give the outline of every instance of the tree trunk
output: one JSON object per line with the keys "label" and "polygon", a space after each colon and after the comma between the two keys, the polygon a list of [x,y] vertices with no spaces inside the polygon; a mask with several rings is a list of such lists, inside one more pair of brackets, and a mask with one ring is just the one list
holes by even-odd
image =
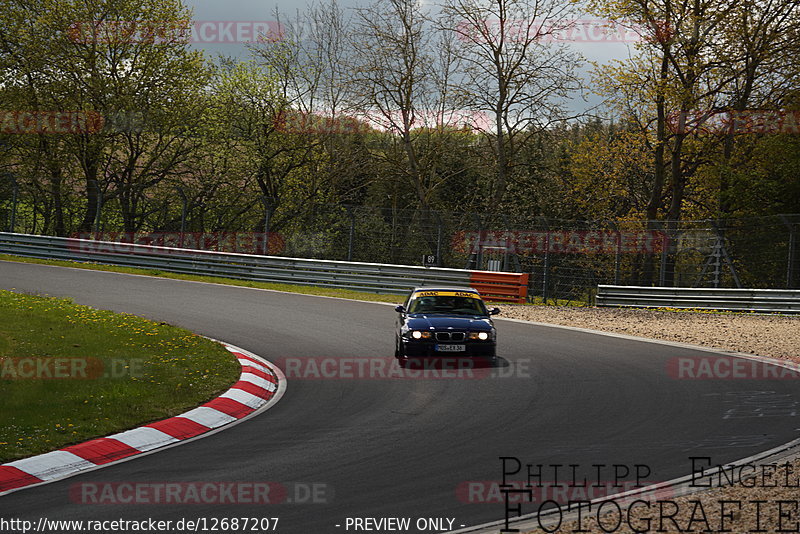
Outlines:
{"label": "tree trunk", "polygon": [[[657,230],[655,222],[658,217],[658,212],[661,207],[666,171],[665,152],[667,132],[666,127],[667,118],[666,116],[665,97],[660,93],[656,101],[657,114],[656,131],[656,143],[654,157],[654,180],[653,185],[646,209],[647,230],[651,232]],[[641,278],[639,280],[640,285],[648,286],[654,283],[655,271],[655,258],[651,253],[642,258]],[[660,70],[660,79],[665,80],[669,74],[669,64],[666,53],[663,55]]]}
{"label": "tree trunk", "polygon": [[94,231],[94,227],[98,214],[100,208],[99,204],[100,198],[100,185],[96,178],[96,172],[92,173],[86,175],[86,190],[87,206],[81,223],[78,230],[81,232],[90,232]]}
{"label": "tree trunk", "polygon": [[51,190],[51,194],[53,198],[53,209],[54,213],[53,226],[54,235],[61,237],[66,237],[63,208],[63,200],[61,187],[62,183],[62,177],[61,168],[57,166],[53,166],[50,171]]}
{"label": "tree trunk", "polygon": [[686,177],[683,172],[681,154],[685,133],[679,132],[675,135],[672,151],[671,172],[671,199],[667,215],[667,234],[669,239],[667,257],[664,267],[664,286],[673,287],[675,283],[675,267],[677,259],[676,241],[678,226],[680,220],[686,182]]}

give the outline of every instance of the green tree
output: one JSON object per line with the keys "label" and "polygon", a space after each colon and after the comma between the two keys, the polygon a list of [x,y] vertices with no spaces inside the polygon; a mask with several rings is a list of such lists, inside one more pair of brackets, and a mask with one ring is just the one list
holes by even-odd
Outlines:
{"label": "green tree", "polygon": [[[79,173],[83,185],[87,205],[78,228],[89,231],[98,215],[101,201],[117,201],[126,230],[136,230],[137,204],[143,200],[146,191],[177,170],[191,151],[191,133],[198,110],[193,107],[208,78],[201,53],[188,49],[187,29],[191,13],[177,0],[92,0],[88,1],[10,0],[3,12],[0,36],[0,53],[6,87],[17,92],[17,100],[24,109],[44,111],[77,111],[99,113],[106,121],[101,132],[89,130],[62,136],[40,134],[37,147],[50,178],[53,198],[59,201],[62,178],[67,174]],[[64,233],[64,223],[56,223],[56,233]]]}

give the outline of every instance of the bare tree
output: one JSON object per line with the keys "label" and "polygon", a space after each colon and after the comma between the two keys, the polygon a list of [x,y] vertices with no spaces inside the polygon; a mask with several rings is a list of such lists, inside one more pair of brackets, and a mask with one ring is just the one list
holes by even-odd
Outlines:
{"label": "bare tree", "polygon": [[428,212],[437,193],[462,172],[462,168],[442,164],[452,151],[458,135],[463,139],[463,131],[458,129],[470,120],[457,110],[454,80],[460,67],[453,34],[442,30],[431,18],[430,14],[421,3],[413,0],[380,0],[366,8],[357,8],[352,44],[357,53],[350,64],[350,99],[385,132],[382,138],[385,144],[378,155],[386,166],[413,191],[417,205]]}
{"label": "bare tree", "polygon": [[392,135],[396,135],[401,151],[384,150],[382,155],[400,172],[405,176],[415,192],[419,205],[424,209],[429,209],[428,189],[416,142],[418,121],[425,116],[424,102],[432,86],[430,34],[426,25],[427,20],[415,0],[380,0],[367,7],[357,9],[352,45],[360,51],[351,64],[352,99],[368,114]]}
{"label": "bare tree", "polygon": [[494,205],[502,203],[517,164],[516,155],[531,135],[569,116],[563,102],[582,86],[576,71],[581,59],[566,43],[558,42],[560,34],[574,24],[575,4],[564,0],[444,0],[440,26],[454,33],[461,42],[456,54],[463,67],[462,74],[455,83],[464,106],[471,110],[487,112],[492,118],[492,131],[488,131],[494,162],[494,184],[489,198]]}

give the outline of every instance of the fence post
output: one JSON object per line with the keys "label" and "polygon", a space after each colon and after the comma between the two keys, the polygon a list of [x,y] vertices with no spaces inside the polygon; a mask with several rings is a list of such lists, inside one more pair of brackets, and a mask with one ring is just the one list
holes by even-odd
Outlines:
{"label": "fence post", "polygon": [[789,230],[788,254],[787,261],[786,286],[787,289],[793,289],[794,260],[796,249],[796,230],[794,224],[791,223],[786,215],[778,215],[783,223]]}
{"label": "fence post", "polygon": [[188,209],[188,200],[186,195],[182,187],[176,184],[176,188],[181,196],[182,204],[181,224],[180,226],[181,240],[183,240],[183,235],[186,229],[186,221]]}
{"label": "fence post", "polygon": [[659,287],[666,287],[666,272],[668,255],[671,244],[671,240],[668,228],[664,227],[663,229],[662,246],[662,251],[660,264],[659,281]]}
{"label": "fence post", "polygon": [[470,215],[474,222],[477,233],[475,240],[471,245],[471,248],[468,253],[468,257],[466,269],[482,270],[482,239],[483,229],[482,220],[479,214],[473,213]]}
{"label": "fence post", "polygon": [[543,303],[546,304],[549,296],[548,292],[549,280],[549,271],[550,249],[550,236],[549,225],[546,218],[543,219],[545,230],[543,271],[542,282],[542,295]]}
{"label": "fence post", "polygon": [[476,216],[478,221],[478,241],[477,239],[478,246],[476,260],[476,270],[483,270],[483,244],[484,240],[483,237],[484,233],[482,220],[481,220],[480,216]]}
{"label": "fence post", "polygon": [[350,224],[349,237],[348,250],[347,261],[350,262],[352,261],[353,253],[354,242],[355,232],[355,217],[354,213],[353,206],[349,205],[346,205],[346,209],[350,218]]}
{"label": "fence post", "polygon": [[179,245],[182,249],[184,245],[186,222],[186,218],[188,209],[188,204],[187,197],[182,187],[178,183],[174,186],[181,196],[182,204],[181,222],[180,229],[180,238]]}
{"label": "fence post", "polygon": [[12,206],[10,218],[8,228],[8,232],[13,233],[15,230],[16,216],[18,197],[18,184],[15,177],[13,173],[6,173],[11,182],[12,188]]}
{"label": "fence post", "polygon": [[503,248],[504,246],[503,257],[502,270],[508,272],[510,271],[509,258],[509,237],[511,230],[510,231],[511,226],[507,215],[505,213],[501,215],[505,232],[504,233],[504,239]]}
{"label": "fence post", "polygon": [[796,248],[796,232],[793,226],[790,229],[789,252],[787,264],[787,289],[793,288],[794,260]]}
{"label": "fence post", "polygon": [[621,271],[621,232],[618,225],[613,221],[609,221],[613,227],[615,231],[616,235],[616,245],[614,265],[614,285],[620,285]]}
{"label": "fence post", "polygon": [[441,257],[441,248],[442,242],[443,226],[441,217],[439,213],[435,212],[437,223],[437,232],[436,255],[436,266],[441,267],[443,263]]}
{"label": "fence post", "polygon": [[99,183],[95,178],[94,182],[97,189],[97,205],[95,221],[95,239],[97,239],[100,233],[101,218],[101,214],[104,202],[102,189]]}
{"label": "fence post", "polygon": [[264,234],[263,255],[268,255],[268,246],[271,214],[273,210],[273,206],[270,198],[262,195],[262,201],[264,205],[265,211]]}

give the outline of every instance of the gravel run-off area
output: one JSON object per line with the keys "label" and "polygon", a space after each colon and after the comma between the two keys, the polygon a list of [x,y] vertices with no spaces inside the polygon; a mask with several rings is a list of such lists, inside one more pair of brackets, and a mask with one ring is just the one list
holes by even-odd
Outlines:
{"label": "gravel run-off area", "polygon": [[[649,508],[641,505],[631,508],[630,519],[624,509],[620,516],[614,511],[597,518],[594,512],[585,515],[581,522],[564,522],[556,532],[626,533],[637,532],[800,532],[800,456],[795,455],[776,464],[775,475],[765,479],[759,470],[760,478],[670,499],[678,509],[673,520],[658,521],[661,507],[671,514],[673,505],[653,502]],[[501,317],[589,329],[690,344],[786,360],[800,363],[800,316],[761,315],[740,313],[716,313],[635,309],[506,305],[501,307]],[[554,532],[550,525],[546,530],[535,530],[527,532]]]}

